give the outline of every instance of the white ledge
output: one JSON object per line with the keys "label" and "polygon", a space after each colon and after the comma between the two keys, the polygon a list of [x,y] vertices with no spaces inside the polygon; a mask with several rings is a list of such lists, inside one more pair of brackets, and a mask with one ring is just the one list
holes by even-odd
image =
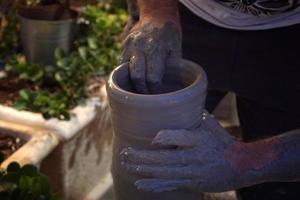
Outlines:
{"label": "white ledge", "polygon": [[53,118],[48,120],[44,119],[41,113],[36,113],[25,111],[20,111],[15,109],[11,107],[0,105],[0,120],[11,122],[16,124],[25,125],[33,127],[45,129],[56,133],[60,140],[68,140],[71,138],[80,130],[93,120],[97,113],[97,109],[102,106],[106,105],[106,93],[104,85],[101,89],[101,98],[92,98],[88,99],[85,106],[78,106],[71,111],[71,119],[67,121],[58,120]]}

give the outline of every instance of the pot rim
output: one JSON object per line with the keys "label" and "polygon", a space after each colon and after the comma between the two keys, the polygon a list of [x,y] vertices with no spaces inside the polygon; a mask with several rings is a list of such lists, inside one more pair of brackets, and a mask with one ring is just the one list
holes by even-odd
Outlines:
{"label": "pot rim", "polygon": [[183,59],[182,58],[181,63],[185,65],[194,66],[194,69],[199,72],[198,73],[194,81],[189,85],[188,86],[176,91],[160,94],[140,94],[127,91],[123,89],[114,81],[115,79],[115,73],[121,69],[127,66],[128,68],[128,63],[126,63],[122,64],[113,71],[110,75],[107,84],[107,89],[108,93],[110,93],[115,96],[122,96],[130,100],[134,100],[141,101],[148,104],[151,103],[157,103],[158,100],[161,104],[163,102],[160,100],[180,101],[181,97],[184,96],[194,96],[194,93],[198,94],[201,93],[206,93],[207,87],[207,77],[205,71],[197,64],[193,62],[188,60]]}
{"label": "pot rim", "polygon": [[28,21],[36,22],[41,23],[41,22],[45,23],[46,22],[50,24],[61,24],[69,22],[71,23],[72,22],[76,22],[76,21],[79,17],[78,15],[74,17],[69,19],[55,20],[44,20],[34,19],[27,17],[25,17],[19,14],[16,15],[21,19],[24,19]]}

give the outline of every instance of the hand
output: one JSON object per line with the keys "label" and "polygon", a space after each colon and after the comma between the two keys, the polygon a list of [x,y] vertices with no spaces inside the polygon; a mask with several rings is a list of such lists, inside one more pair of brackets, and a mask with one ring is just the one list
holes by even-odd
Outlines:
{"label": "hand", "polygon": [[[201,192],[221,192],[255,184],[260,182],[259,175],[252,171],[243,172],[236,170],[232,167],[231,158],[235,158],[235,153],[238,154],[237,158],[243,158],[240,152],[232,151],[231,147],[236,146],[243,146],[242,143],[235,141],[217,122],[214,118],[207,113],[203,114],[203,121],[201,127],[195,131],[179,130],[164,130],[158,133],[154,139],[152,144],[162,147],[162,149],[148,151],[144,150],[126,149],[122,151],[123,160],[122,164],[129,173],[133,173],[146,178],[138,180],[135,184],[138,188],[147,191],[158,192],[171,191],[177,189],[184,189]],[[175,146],[178,148],[166,150],[169,146]]]}
{"label": "hand", "polygon": [[124,49],[122,53],[121,63],[129,62],[130,74],[133,85],[136,91],[143,94],[154,93],[161,93],[162,78],[164,73],[165,67],[171,67],[179,63],[181,56],[181,36],[178,26],[171,21],[166,21],[140,20],[133,28],[125,40],[123,44]]}

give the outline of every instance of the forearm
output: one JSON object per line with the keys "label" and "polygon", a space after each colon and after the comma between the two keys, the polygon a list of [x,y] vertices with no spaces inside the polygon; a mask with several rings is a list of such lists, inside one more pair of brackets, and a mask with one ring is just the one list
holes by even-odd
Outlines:
{"label": "forearm", "polygon": [[281,135],[266,139],[250,143],[244,143],[236,142],[226,150],[225,154],[225,158],[230,164],[232,169],[237,173],[241,175],[246,175],[247,179],[258,179],[258,182],[277,182],[300,181],[300,129],[298,129]]}
{"label": "forearm", "polygon": [[170,21],[174,23],[179,26],[179,15],[178,11],[177,0],[137,0],[140,14],[140,19],[143,20],[149,20],[152,22],[158,22],[158,23],[166,21]]}
{"label": "forearm", "polygon": [[278,144],[275,145],[275,150],[277,153],[277,159],[272,162],[263,169],[267,180],[272,182],[277,181],[289,182],[290,181],[300,181],[300,128],[281,135],[275,138],[278,140]]}

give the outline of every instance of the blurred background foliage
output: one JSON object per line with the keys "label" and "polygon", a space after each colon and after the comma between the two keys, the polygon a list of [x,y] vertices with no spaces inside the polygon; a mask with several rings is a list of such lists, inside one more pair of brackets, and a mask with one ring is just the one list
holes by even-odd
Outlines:
{"label": "blurred background foliage", "polygon": [[87,81],[96,76],[105,76],[109,74],[118,63],[118,59],[121,49],[121,41],[120,36],[127,20],[126,4],[124,0],[78,1],[71,2],[73,7],[80,12],[80,16],[77,20],[77,29],[72,51],[67,54],[58,48],[55,53],[56,57],[56,64],[52,66],[43,66],[39,64],[27,63],[21,51],[19,39],[19,24],[15,5],[10,8],[3,17],[0,34],[0,58],[5,64],[5,71],[18,76],[20,80],[25,81],[34,86],[29,88],[21,88],[18,98],[9,105],[21,110],[25,110],[42,113],[46,119],[53,118],[64,120],[70,119],[70,110],[78,105],[83,105],[88,97],[86,91]]}

